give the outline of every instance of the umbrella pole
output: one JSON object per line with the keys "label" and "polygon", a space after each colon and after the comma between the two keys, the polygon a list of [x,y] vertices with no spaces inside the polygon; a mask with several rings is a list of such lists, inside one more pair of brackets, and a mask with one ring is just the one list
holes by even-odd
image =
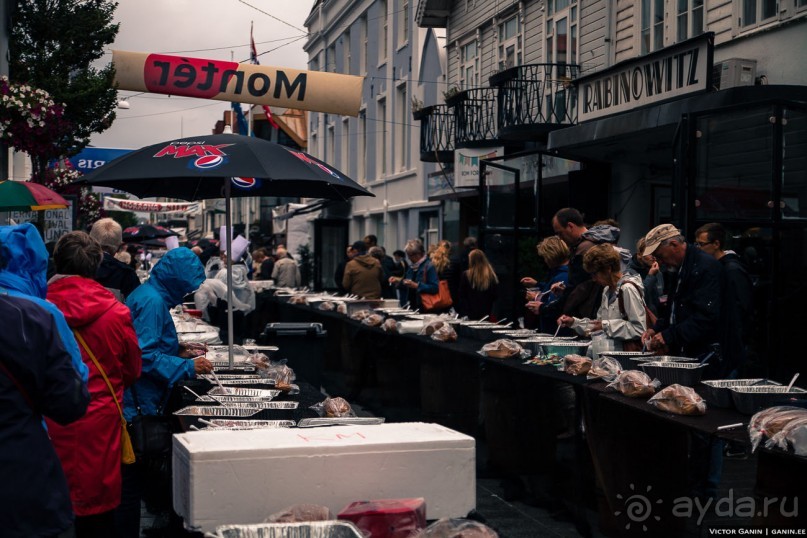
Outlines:
{"label": "umbrella pole", "polygon": [[231,195],[231,178],[225,178],[225,185],[224,189],[225,195],[225,215],[226,237],[226,257],[225,261],[227,269],[226,275],[227,295],[227,300],[228,352],[229,367],[232,369],[234,365],[233,344],[233,313],[232,309],[233,301],[232,267],[231,263],[232,249]]}

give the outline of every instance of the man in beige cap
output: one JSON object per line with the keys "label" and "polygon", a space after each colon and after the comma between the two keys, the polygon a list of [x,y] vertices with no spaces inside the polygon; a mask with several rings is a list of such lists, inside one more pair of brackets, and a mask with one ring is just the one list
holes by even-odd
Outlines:
{"label": "man in beige cap", "polygon": [[677,283],[672,294],[669,318],[659,318],[654,326],[643,333],[642,340],[648,342],[648,348],[656,352],[695,357],[710,351],[710,346],[719,340],[719,325],[721,266],[715,259],[696,248],[690,248],[679,230],[673,224],[662,224],[649,231],[645,238],[644,256],[653,256],[660,264],[679,269]]}

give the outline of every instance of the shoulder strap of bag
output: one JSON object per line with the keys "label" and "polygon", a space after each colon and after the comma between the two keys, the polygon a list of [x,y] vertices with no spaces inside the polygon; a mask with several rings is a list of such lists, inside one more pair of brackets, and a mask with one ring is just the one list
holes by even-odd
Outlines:
{"label": "shoulder strap of bag", "polygon": [[625,310],[624,301],[622,293],[622,287],[627,284],[631,285],[638,291],[644,305],[643,291],[636,283],[626,279],[617,291],[617,297],[619,309],[621,314],[623,318],[627,319],[627,315]]}
{"label": "shoulder strap of bag", "polygon": [[21,394],[26,402],[33,411],[38,412],[35,406],[28,393],[25,389],[16,378],[8,369],[4,363],[0,359],[0,367],[3,371],[9,378]]}
{"label": "shoulder strap of bag", "polygon": [[125,422],[123,411],[117,397],[114,389],[103,368],[98,360],[89,347],[86,342],[78,331],[74,329],[73,332],[77,340],[87,353],[99,371],[107,386],[119,411],[121,418]]}

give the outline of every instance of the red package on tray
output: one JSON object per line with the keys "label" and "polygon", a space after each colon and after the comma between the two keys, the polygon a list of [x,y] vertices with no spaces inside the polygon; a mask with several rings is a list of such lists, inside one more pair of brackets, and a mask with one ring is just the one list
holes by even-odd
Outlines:
{"label": "red package on tray", "polygon": [[410,498],[406,499],[388,499],[352,502],[337,515],[338,519],[351,521],[363,532],[366,538],[408,538],[420,530],[426,527],[426,506],[424,498]]}

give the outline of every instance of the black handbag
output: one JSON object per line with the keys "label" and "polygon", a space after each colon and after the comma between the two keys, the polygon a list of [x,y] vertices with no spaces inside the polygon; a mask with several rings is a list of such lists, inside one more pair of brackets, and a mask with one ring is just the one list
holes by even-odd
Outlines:
{"label": "black handbag", "polygon": [[137,413],[127,425],[135,455],[138,460],[142,458],[155,458],[164,457],[171,454],[173,429],[171,418],[163,415],[146,415],[142,414],[134,384],[131,390]]}

